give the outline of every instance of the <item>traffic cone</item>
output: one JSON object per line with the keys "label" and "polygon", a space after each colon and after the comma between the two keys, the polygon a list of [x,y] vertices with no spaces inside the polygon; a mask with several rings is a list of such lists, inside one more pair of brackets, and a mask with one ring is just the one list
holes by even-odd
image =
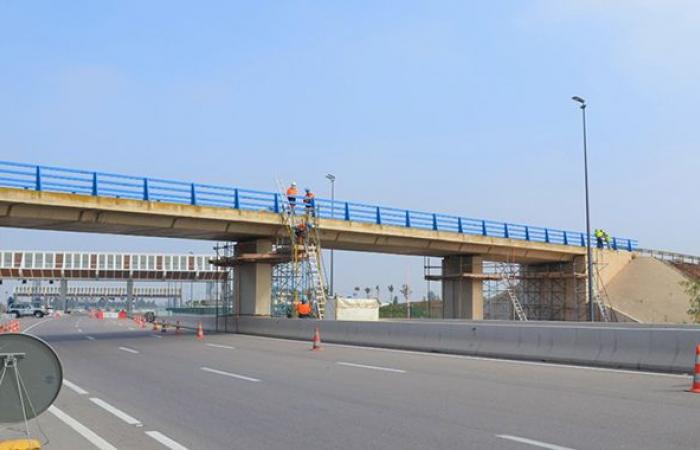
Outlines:
{"label": "traffic cone", "polygon": [[204,340],[204,332],[201,321],[197,323],[199,324],[198,325],[196,334],[196,338],[199,340]]}
{"label": "traffic cone", "polygon": [[700,345],[697,345],[696,348],[695,364],[694,371],[693,384],[690,390],[690,392],[696,393],[700,394]]}
{"label": "traffic cone", "polygon": [[181,335],[182,333],[181,334],[180,324],[180,320],[176,321],[176,325],[175,334],[177,335]]}
{"label": "traffic cone", "polygon": [[315,327],[314,335],[313,340],[312,351],[320,351],[321,349],[321,344],[319,327]]}

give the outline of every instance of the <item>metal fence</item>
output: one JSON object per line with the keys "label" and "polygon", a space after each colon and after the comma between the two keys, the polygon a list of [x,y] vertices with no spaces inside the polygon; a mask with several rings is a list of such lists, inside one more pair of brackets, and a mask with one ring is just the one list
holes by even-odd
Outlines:
{"label": "metal fence", "polygon": [[[285,202],[281,194],[233,187],[116,174],[83,170],[0,161],[0,186],[39,191],[61,192],[75,194],[207,206],[279,213]],[[579,232],[434,213],[329,199],[316,198],[316,213],[323,218],[449,232],[576,246],[586,246],[586,233]],[[614,236],[611,241],[612,249],[634,251],[638,245],[636,240]],[[302,208],[300,196],[297,208]]]}

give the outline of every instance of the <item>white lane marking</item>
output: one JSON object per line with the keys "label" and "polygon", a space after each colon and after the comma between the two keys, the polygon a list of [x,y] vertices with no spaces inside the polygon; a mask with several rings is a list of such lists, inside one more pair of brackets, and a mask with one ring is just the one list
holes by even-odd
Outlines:
{"label": "white lane marking", "polygon": [[82,317],[78,319],[75,325],[75,328],[78,328],[80,324],[81,320],[82,322]]}
{"label": "white lane marking", "polygon": [[557,445],[516,436],[510,435],[495,435],[499,438],[513,441],[534,446],[551,450],[574,450],[574,449]]}
{"label": "white lane marking", "polygon": [[94,341],[95,339],[94,337],[90,336],[85,336],[86,338],[87,339],[91,341]]}
{"label": "white lane marking", "polygon": [[346,362],[337,362],[338,365],[353,367],[360,368],[382,371],[397,373],[406,373],[406,370],[376,366],[359,364]]}
{"label": "white lane marking", "polygon": [[84,395],[88,394],[88,392],[77,385],[64,378],[63,380],[63,384],[67,387],[74,391],[78,394],[80,395]]}
{"label": "white lane marking", "polygon": [[216,348],[230,349],[233,350],[236,348],[232,346],[223,345],[217,344],[207,343],[204,345]]}
{"label": "white lane marking", "polygon": [[148,431],[144,433],[162,444],[166,447],[172,450],[188,450],[187,448],[178,443],[161,433],[157,431]]}
{"label": "white lane marking", "polygon": [[135,330],[135,328],[133,327],[128,327],[128,330]]}
{"label": "white lane marking", "polygon": [[137,350],[131,348],[125,347],[119,347],[120,350],[134,354],[138,354],[141,353]]}
{"label": "white lane marking", "polygon": [[156,335],[152,334],[151,336],[155,338],[162,338],[162,336],[158,335]]}
{"label": "white lane marking", "polygon": [[56,407],[52,405],[48,410],[51,413],[86,439],[100,450],[118,450],[114,446],[109,443],[79,422]]}
{"label": "white lane marking", "polygon": [[121,410],[98,398],[93,397],[89,399],[91,401],[125,422],[130,425],[133,425],[137,427],[143,427],[142,423],[137,419],[133,417]]}
{"label": "white lane marking", "polygon": [[[542,367],[571,369],[623,374],[655,376],[688,379],[692,378],[692,375],[629,370],[566,364],[539,362],[474,356],[429,352],[425,352],[374,347],[345,344],[337,344],[324,342],[324,346],[331,347],[348,348],[373,351],[414,355],[443,358],[490,362],[517,365],[537,366]],[[288,339],[251,335],[246,335],[249,337],[283,342],[300,343],[298,344],[308,345],[306,342],[294,339]]]}
{"label": "white lane marking", "polygon": [[79,328],[76,330],[80,333],[83,333],[83,330]]}
{"label": "white lane marking", "polygon": [[40,321],[32,325],[31,325],[25,329],[24,329],[23,333],[26,334],[31,330],[36,327],[40,325],[48,323],[48,322],[53,319],[50,318],[45,318]]}
{"label": "white lane marking", "polygon": [[254,378],[236,374],[219,370],[206,367],[199,368],[203,371],[221,375],[252,382],[260,382],[261,380]]}

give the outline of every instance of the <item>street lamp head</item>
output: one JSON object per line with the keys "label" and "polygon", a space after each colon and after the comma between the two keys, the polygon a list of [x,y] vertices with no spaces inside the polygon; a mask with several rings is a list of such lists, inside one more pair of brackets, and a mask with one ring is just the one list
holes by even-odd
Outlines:
{"label": "street lamp head", "polygon": [[578,96],[573,96],[572,99],[573,100],[581,104],[581,108],[585,108],[586,106],[586,100]]}
{"label": "street lamp head", "polygon": [[327,174],[326,177],[329,181],[334,182],[336,178],[335,176],[331,174]]}

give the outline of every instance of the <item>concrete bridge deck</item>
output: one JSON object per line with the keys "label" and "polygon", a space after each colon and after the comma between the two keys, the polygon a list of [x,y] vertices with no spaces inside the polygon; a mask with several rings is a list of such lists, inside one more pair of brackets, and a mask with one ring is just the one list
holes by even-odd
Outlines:
{"label": "concrete bridge deck", "polygon": [[[196,239],[239,241],[284,235],[286,231],[280,214],[271,212],[104,197],[9,188],[0,188],[0,226],[20,228]],[[526,263],[572,261],[575,257],[585,255],[585,247],[478,235],[331,219],[318,219],[323,248],[438,257],[462,254],[478,254],[487,259]]]}

